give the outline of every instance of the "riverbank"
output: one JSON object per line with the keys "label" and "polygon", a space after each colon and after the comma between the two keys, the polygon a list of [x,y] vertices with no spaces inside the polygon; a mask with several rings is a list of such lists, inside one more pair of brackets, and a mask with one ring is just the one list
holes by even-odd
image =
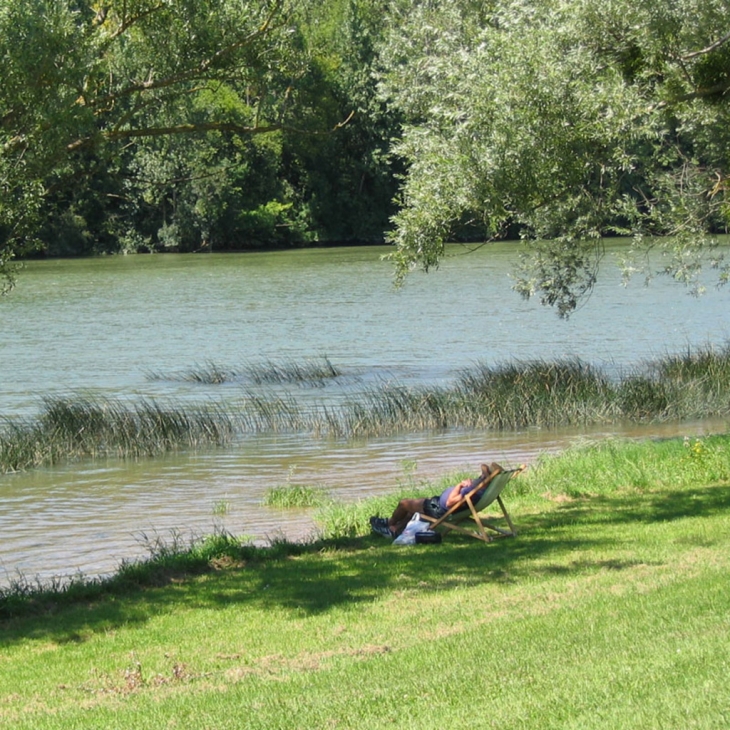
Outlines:
{"label": "riverbank", "polygon": [[[316,508],[311,516],[318,528],[303,539],[292,541],[276,534],[267,541],[269,545],[254,544],[249,537],[234,535],[224,529],[217,529],[204,536],[184,538],[173,530],[168,537],[152,534],[145,543],[147,555],[139,559],[124,560],[114,574],[103,577],[77,575],[45,582],[17,576],[9,586],[0,587],[0,619],[24,614],[33,606],[75,600],[79,596],[124,592],[134,585],[154,584],[166,573],[195,574],[206,570],[220,558],[236,560],[263,560],[349,546],[349,541],[366,539],[370,532],[369,517],[374,514],[388,515],[397,499],[438,493],[451,484],[471,475],[463,471],[447,472],[434,481],[417,478],[414,471],[404,475],[397,490],[351,501],[343,501],[321,486],[285,484],[269,488],[262,501],[275,500],[281,512]],[[532,511],[550,507],[552,503],[624,492],[636,494],[642,491],[663,488],[687,489],[699,483],[714,484],[730,480],[730,434],[712,436],[637,440],[606,438],[593,442],[584,442],[559,452],[541,454],[524,474],[510,484],[509,495],[519,508]]]}
{"label": "riverbank", "polygon": [[727,688],[729,646],[725,595],[730,566],[730,438],[725,437],[628,443],[610,441],[546,457],[511,484],[506,499],[520,536],[486,545],[457,535],[438,546],[394,547],[359,526],[376,503],[354,505],[353,530],[308,544],[277,543],[259,550],[219,534],[190,550],[167,546],[150,562],[129,565],[114,578],[44,595],[16,596],[8,619],[9,595],[3,595],[3,662],[0,666],[0,726],[22,729],[164,727],[184,721],[213,729],[291,727],[421,727],[436,715],[455,727],[472,727],[476,694],[481,714],[497,726],[563,728],[725,727],[730,716]]}

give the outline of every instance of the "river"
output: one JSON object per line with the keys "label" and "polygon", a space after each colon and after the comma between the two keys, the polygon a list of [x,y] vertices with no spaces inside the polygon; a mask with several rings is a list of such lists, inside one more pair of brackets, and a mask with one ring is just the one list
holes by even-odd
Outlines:
{"label": "river", "polygon": [[[392,381],[407,384],[448,384],[461,369],[475,364],[578,357],[612,374],[626,372],[653,358],[730,340],[727,293],[709,288],[705,297],[695,298],[661,277],[647,287],[637,280],[623,288],[618,271],[606,265],[593,295],[567,322],[535,301],[524,301],[511,291],[510,272],[516,257],[514,245],[500,244],[475,250],[453,245],[438,272],[413,274],[400,291],[393,288],[390,264],[379,259],[387,248],[330,248],[246,254],[162,255],[29,262],[20,274],[17,289],[0,301],[0,415],[6,418],[34,417],[44,396],[77,394],[127,399],[147,397],[167,402],[228,401],[240,397],[244,384],[234,381],[213,386],[184,380],[179,373],[211,363],[236,369],[243,364],[328,358],[343,374],[326,388],[290,388],[296,398],[336,402],[373,382]],[[428,478],[489,459],[512,463],[534,459],[539,452],[561,448],[578,438],[615,433],[634,436],[696,434],[725,429],[725,423],[703,423],[556,432],[422,434],[349,443],[295,436],[257,436],[223,451],[176,454],[157,459],[93,461],[0,476],[0,585],[20,577],[45,581],[57,576],[106,574],[123,560],[145,555],[144,541],[206,533],[218,527],[259,540],[279,534],[296,539],[312,533],[311,514],[263,508],[259,502],[268,487],[292,482],[324,485],[343,500],[355,500],[372,493],[392,491],[413,467],[417,478]]]}

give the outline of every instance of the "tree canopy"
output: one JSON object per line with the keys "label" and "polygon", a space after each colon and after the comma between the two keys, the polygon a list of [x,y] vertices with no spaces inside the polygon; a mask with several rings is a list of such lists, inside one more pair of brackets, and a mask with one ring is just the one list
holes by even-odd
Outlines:
{"label": "tree canopy", "polygon": [[[368,26],[376,20],[366,3],[335,2],[323,10],[317,3],[266,0],[8,0],[0,8],[0,54],[5,74],[0,92],[0,271],[6,271],[11,258],[39,246],[53,253],[83,253],[158,245],[187,250],[240,237],[255,241],[317,228],[310,219],[298,224],[313,198],[343,181],[340,169],[311,180],[315,169],[308,147],[325,156],[329,143],[317,139],[353,120],[337,143],[360,190],[371,180],[383,179],[383,161],[371,155],[384,131],[362,112],[354,122],[355,103],[359,112],[376,110],[375,87],[351,77],[344,48],[337,48],[335,38],[349,37],[355,44],[350,49],[367,75]],[[364,228],[383,230],[395,186],[379,183],[380,224],[361,222]],[[353,166],[353,149],[364,142],[371,160]],[[340,225],[340,235],[348,237],[347,225]]]}
{"label": "tree canopy", "polygon": [[730,5],[724,0],[678,0],[674,2],[637,3],[624,0],[495,0],[483,3],[459,0],[447,3],[426,1],[402,6],[402,23],[394,23],[387,49],[387,90],[407,119],[397,150],[409,163],[392,239],[397,248],[394,257],[400,278],[416,264],[427,270],[438,264],[447,240],[476,230],[488,238],[515,232],[529,241],[515,287],[525,296],[536,294],[566,317],[594,285],[604,235],[633,235],[637,250],[661,244],[668,248],[665,271],[681,281],[695,285],[703,261],[721,268],[720,281],[727,281],[728,271],[716,256],[712,232],[723,231],[728,219],[730,48]]}
{"label": "tree canopy", "polygon": [[5,73],[0,91],[0,275],[14,257],[36,250],[52,255],[167,249],[185,251],[297,244],[310,241],[391,242],[398,281],[413,267],[435,268],[448,241],[521,238],[526,242],[515,288],[568,316],[594,285],[606,235],[632,236],[635,254],[622,263],[627,274],[642,267],[641,253],[654,246],[664,249],[663,272],[698,290],[702,267],[716,267],[720,283],[730,275],[717,251],[715,234],[724,232],[728,223],[730,47],[730,1],[722,0],[660,0],[651,4],[614,0],[198,0],[6,0],[0,7],[0,55]]}
{"label": "tree canopy", "polygon": [[[249,4],[245,13],[238,12],[242,3],[208,1],[180,3],[163,0],[124,0],[117,2],[49,2],[45,0],[7,0],[0,9],[0,54],[5,75],[0,100],[2,215],[4,245],[0,253],[0,266],[6,263],[14,251],[28,247],[36,230],[44,196],[65,176],[81,173],[85,166],[81,158],[97,155],[102,160],[109,155],[108,146],[138,138],[208,129],[234,129],[254,134],[282,121],[284,86],[270,71],[286,59],[274,37],[281,34],[284,24],[281,1],[266,8]],[[215,105],[195,118],[196,99],[234,80],[246,85],[254,102],[231,109]]]}

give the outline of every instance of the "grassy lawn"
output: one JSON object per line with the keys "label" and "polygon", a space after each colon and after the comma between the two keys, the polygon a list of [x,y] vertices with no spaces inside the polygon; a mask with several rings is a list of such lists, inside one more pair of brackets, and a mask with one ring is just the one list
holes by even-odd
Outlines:
{"label": "grassy lawn", "polygon": [[[660,478],[663,445],[641,446],[656,450],[654,483],[623,477],[620,454],[610,454],[619,475],[613,489],[543,489],[574,456],[567,455],[540,467],[544,474],[504,494],[521,535],[489,544],[456,535],[435,546],[393,547],[380,537],[362,536],[319,545],[298,554],[247,555],[240,560],[219,560],[214,569],[197,576],[171,577],[162,585],[71,603],[51,603],[0,624],[0,727],[13,729],[170,728],[222,729],[431,727],[474,728],[729,728],[730,714],[730,474],[711,482],[689,478],[689,483]],[[695,443],[682,452],[686,470],[694,469]],[[584,451],[578,458],[588,470],[591,456]],[[728,449],[725,441],[712,443],[718,454]]]}

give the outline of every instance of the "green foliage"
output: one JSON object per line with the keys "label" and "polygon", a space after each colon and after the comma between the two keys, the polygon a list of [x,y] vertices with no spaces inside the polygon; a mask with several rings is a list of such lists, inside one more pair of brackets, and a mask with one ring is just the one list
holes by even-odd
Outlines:
{"label": "green foliage", "polygon": [[[717,264],[710,235],[723,227],[728,131],[723,57],[728,45],[725,3],[689,1],[644,5],[631,2],[503,0],[476,11],[471,3],[454,1],[447,3],[404,3],[405,11],[393,29],[383,56],[386,61],[385,89],[408,120],[396,149],[409,166],[392,240],[397,249],[393,256],[400,279],[416,264],[427,270],[437,265],[446,242],[460,235],[465,220],[480,228],[482,237],[501,237],[516,230],[529,242],[515,288],[526,297],[536,295],[567,317],[594,286],[602,236],[618,233],[635,235],[637,248],[647,244],[646,234],[666,236],[670,257],[665,272],[695,287],[702,263]],[[712,75],[712,94],[692,73]]]}
{"label": "green foliage", "polygon": [[268,488],[262,500],[263,506],[278,508],[302,508],[319,507],[326,503],[330,500],[326,489],[321,486],[304,484],[289,483]]}
{"label": "green foliage", "polygon": [[161,454],[175,449],[215,447],[249,433],[299,433],[316,437],[357,438],[401,433],[467,429],[481,430],[539,428],[605,423],[678,421],[730,415],[730,344],[722,348],[704,348],[678,356],[668,356],[615,380],[579,360],[548,362],[536,361],[489,366],[478,364],[462,372],[452,386],[412,388],[391,383],[370,387],[337,403],[302,402],[286,391],[280,395],[268,389],[270,385],[322,386],[340,374],[327,359],[250,365],[234,370],[210,364],[177,375],[151,375],[211,384],[226,382],[233,378],[249,379],[245,397],[232,405],[196,406],[153,402],[126,403],[81,397],[47,399],[39,419],[8,422],[0,430],[0,472],[22,470],[76,458],[116,455],[120,457]]}
{"label": "green foliage", "polygon": [[702,267],[715,267],[721,284],[730,278],[713,237],[730,221],[729,172],[727,8],[724,0],[684,0],[649,4],[595,0],[452,0],[437,3],[418,0],[305,0],[206,0],[199,2],[7,0],[0,9],[0,57],[4,72],[0,96],[0,274],[9,285],[13,259],[35,249],[49,255],[161,250],[200,251],[299,245],[319,241],[381,241],[391,219],[397,280],[414,267],[435,268],[448,241],[521,236],[529,242],[514,287],[568,316],[594,288],[605,235],[634,235],[636,254],[622,263],[626,276],[641,268],[639,254],[650,245],[665,248],[664,272],[700,293]]}
{"label": "green foliage", "polygon": [[394,130],[393,118],[378,97],[372,70],[377,58],[374,47],[385,20],[372,0],[330,3],[251,0],[207,0],[200,2],[129,0],[99,4],[88,1],[8,0],[0,10],[0,55],[5,73],[0,95],[0,270],[10,284],[10,260],[35,249],[49,255],[87,255],[101,252],[165,250],[191,251],[239,249],[298,244],[314,240],[382,240],[395,187],[386,149]]}
{"label": "green foliage", "polygon": [[[210,207],[205,195],[197,212],[198,194],[185,205],[185,190],[177,190],[178,182],[203,179],[192,162],[203,163],[207,148],[181,151],[175,169],[175,156],[164,150],[164,163],[174,163],[157,180],[137,177],[135,141],[218,133],[235,147],[236,140],[280,129],[289,122],[292,111],[289,101],[292,79],[306,74],[306,59],[298,48],[287,2],[227,1],[149,3],[145,0],[103,3],[8,0],[0,10],[0,56],[5,71],[0,97],[0,184],[3,228],[0,232],[0,266],[34,244],[42,218],[57,215],[42,233],[45,241],[61,236],[60,248],[50,253],[87,253],[100,247],[113,251],[116,241],[131,239],[131,231],[114,220],[115,212],[103,193],[111,195],[119,212],[144,227],[144,215],[139,200],[124,190],[125,181],[142,182],[143,192],[161,192],[149,186],[164,183],[183,195],[163,215],[148,236],[154,241],[162,229],[161,243],[190,249],[205,243],[211,216],[199,208]],[[106,191],[78,185],[78,181],[117,170],[114,188]],[[103,209],[99,220],[92,220],[78,209],[94,205]],[[218,168],[228,170],[230,162],[216,150]],[[267,205],[271,199],[265,197],[254,205]]]}
{"label": "green foliage", "polygon": [[383,4],[372,0],[336,0],[335,2],[304,4],[298,16],[312,61],[311,73],[300,88],[298,97],[303,121],[311,129],[330,129],[347,121],[335,134],[315,134],[302,137],[295,129],[284,133],[283,174],[292,186],[295,206],[300,210],[315,238],[321,240],[348,241],[352,240],[381,242],[389,217],[394,211],[393,199],[396,189],[395,174],[401,167],[389,154],[390,139],[398,133],[399,115],[379,97],[376,75],[379,65],[378,44],[383,34],[387,17]]}

